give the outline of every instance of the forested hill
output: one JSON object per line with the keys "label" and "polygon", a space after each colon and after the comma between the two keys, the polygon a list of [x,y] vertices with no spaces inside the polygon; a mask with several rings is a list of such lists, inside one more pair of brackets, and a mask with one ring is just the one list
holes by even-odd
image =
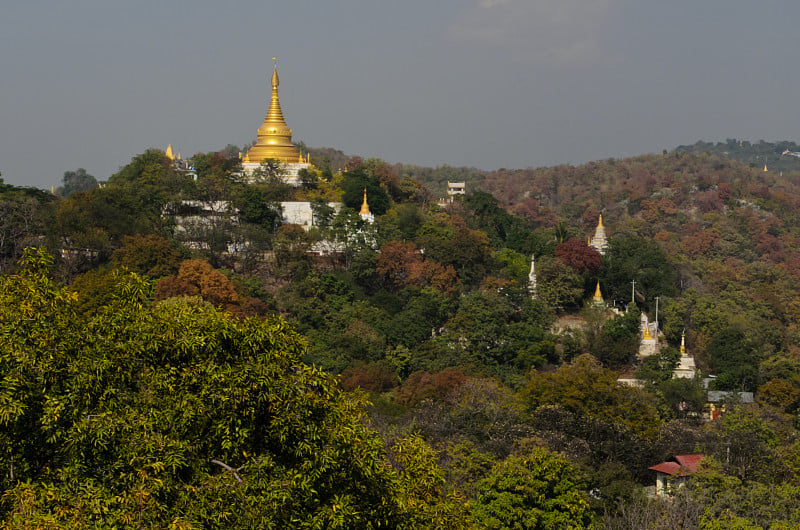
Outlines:
{"label": "forested hill", "polygon": [[[374,526],[389,528],[707,528],[796,527],[800,522],[800,190],[793,176],[706,153],[670,153],[549,168],[484,172],[467,168],[419,168],[318,150],[296,187],[284,182],[281,165],[268,159],[249,182],[234,149],[194,155],[191,171],[152,148],[134,158],[101,187],[85,171],[67,172],[59,197],[0,185],[0,503],[0,527],[94,528],[131,525],[184,528],[340,528]],[[672,456],[704,452],[704,466],[671,502],[644,498],[641,488],[655,482],[649,467]],[[422,181],[467,180],[467,194],[442,205]],[[638,358],[643,316],[659,322],[660,351],[643,360]],[[702,378],[714,375],[710,390],[732,392],[721,420],[704,421],[708,395]],[[696,363],[697,378],[673,379],[682,333]],[[310,206],[314,225],[291,224],[283,209],[302,203]],[[604,255],[588,244],[601,212],[608,237]],[[617,378],[633,372],[644,388],[622,385]],[[371,407],[345,391],[356,389],[370,394]],[[740,390],[755,393],[755,404],[737,403]],[[536,283],[530,281],[531,255],[535,255]]]}
{"label": "forested hill", "polygon": [[625,234],[656,242],[668,257],[677,274],[674,296],[662,306],[662,316],[668,336],[675,340],[681,330],[669,328],[675,318],[688,327],[700,364],[712,361],[711,345],[722,340],[723,330],[738,328],[754,340],[754,365],[775,351],[796,352],[799,347],[796,308],[800,290],[800,189],[794,176],[750,167],[719,155],[675,152],[664,155],[648,155],[620,160],[612,159],[575,166],[491,172],[484,185],[509,212],[553,228],[556,233],[586,237],[602,211],[607,230],[612,236]]}
{"label": "forested hill", "polygon": [[780,172],[800,172],[800,147],[796,143],[787,141],[775,142],[767,142],[763,140],[754,143],[744,140],[731,139],[716,143],[699,141],[692,145],[677,146],[676,152],[701,153],[705,152],[722,155],[750,166],[762,169],[766,163],[769,170]]}
{"label": "forested hill", "polygon": [[692,230],[695,223],[707,228],[712,218],[705,214],[727,213],[743,207],[758,213],[759,217],[777,216],[788,231],[798,224],[796,207],[800,198],[800,188],[794,175],[754,168],[720,155],[675,151],[664,155],[646,155],[623,159],[609,159],[576,166],[564,165],[546,168],[495,171],[488,174],[482,188],[496,197],[507,210],[525,218],[551,226],[563,221],[572,229],[581,231],[591,227],[601,212],[621,228],[653,237],[661,231]]}

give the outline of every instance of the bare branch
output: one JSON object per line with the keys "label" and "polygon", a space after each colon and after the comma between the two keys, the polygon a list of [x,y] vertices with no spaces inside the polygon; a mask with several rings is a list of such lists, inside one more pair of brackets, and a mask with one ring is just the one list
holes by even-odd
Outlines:
{"label": "bare branch", "polygon": [[242,480],[239,476],[237,472],[241,470],[243,466],[235,469],[226,464],[225,463],[215,459],[212,459],[211,462],[218,465],[222,467],[226,470],[231,472],[236,480],[241,484]]}

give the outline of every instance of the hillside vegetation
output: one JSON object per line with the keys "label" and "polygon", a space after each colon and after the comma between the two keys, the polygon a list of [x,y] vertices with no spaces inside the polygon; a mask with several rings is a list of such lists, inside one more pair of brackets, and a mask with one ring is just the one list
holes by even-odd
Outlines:
{"label": "hillside vegetation", "polygon": [[[348,527],[343,513],[374,514],[384,527],[445,527],[619,528],[708,526],[714,520],[753,525],[800,524],[800,433],[797,428],[800,387],[800,192],[796,173],[768,171],[712,153],[675,152],[549,168],[493,171],[396,165],[303,147],[320,164],[293,189],[281,181],[281,167],[265,163],[258,183],[244,183],[231,150],[195,155],[196,179],[178,169],[157,149],[140,154],[104,184],[55,197],[9,186],[0,187],[0,204],[17,215],[2,224],[2,288],[0,386],[1,466],[16,471],[1,483],[0,515],[10,528],[30,514],[58,526],[79,519],[95,506],[108,526],[131,517],[163,526],[169,513],[185,528],[241,521],[274,521],[285,508],[296,526]],[[641,488],[654,482],[648,467],[674,455],[695,452],[708,455],[696,479],[670,503],[645,498]],[[756,404],[729,403],[721,420],[702,421],[706,395],[701,380],[671,379],[683,333],[701,376],[715,375],[712,390],[756,392]],[[638,362],[641,311],[654,321],[658,310],[661,353]],[[281,224],[280,202],[311,201],[315,227]],[[447,180],[467,181],[468,194],[442,206],[436,203]],[[604,255],[588,245],[601,214],[609,240]],[[210,424],[199,420],[202,394],[220,406]],[[225,511],[216,493],[229,487],[237,509]],[[179,217],[205,215],[191,231],[178,227]],[[111,449],[106,440],[130,437],[141,437],[142,451],[130,441]],[[305,414],[289,397],[294,389],[313,406]],[[644,388],[621,385],[616,378],[636,373]],[[365,192],[375,223],[358,215]],[[216,375],[218,371],[242,383],[234,390]],[[173,420],[179,414],[193,415],[182,431]],[[535,255],[536,292],[527,279]],[[606,305],[590,302],[599,284]],[[56,318],[27,325],[41,311]],[[262,431],[267,423],[284,426],[274,434]],[[105,417],[102,426],[84,416]],[[422,182],[438,182],[433,193]]]}

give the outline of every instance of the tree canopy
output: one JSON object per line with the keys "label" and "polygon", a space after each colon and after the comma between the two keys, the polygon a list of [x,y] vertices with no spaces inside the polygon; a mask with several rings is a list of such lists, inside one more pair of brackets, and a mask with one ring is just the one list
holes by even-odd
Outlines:
{"label": "tree canopy", "polygon": [[299,528],[406,527],[422,520],[459,528],[463,519],[460,505],[445,495],[431,452],[419,440],[400,440],[391,449],[395,464],[390,466],[383,443],[365,426],[363,402],[340,391],[333,378],[299,361],[308,345],[279,318],[236,320],[196,298],[177,298],[150,305],[148,284],[134,274],[119,274],[109,302],[92,313],[76,313],[77,295],[57,286],[47,272],[52,259],[43,252],[28,251],[20,273],[0,278],[0,463],[2,468],[0,518],[10,526],[93,528],[131,525],[185,528]]}

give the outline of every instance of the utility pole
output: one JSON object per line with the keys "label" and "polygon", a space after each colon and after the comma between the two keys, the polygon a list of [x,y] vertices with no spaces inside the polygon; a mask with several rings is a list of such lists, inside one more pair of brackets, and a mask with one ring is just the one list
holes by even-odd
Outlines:
{"label": "utility pole", "polygon": [[634,303],[635,303],[635,280],[634,280],[630,283],[632,283],[632,298],[631,302]]}
{"label": "utility pole", "polygon": [[661,297],[657,296],[655,297],[656,301],[655,321],[656,325],[656,338],[658,337],[659,323],[658,316],[659,300],[660,298]]}

